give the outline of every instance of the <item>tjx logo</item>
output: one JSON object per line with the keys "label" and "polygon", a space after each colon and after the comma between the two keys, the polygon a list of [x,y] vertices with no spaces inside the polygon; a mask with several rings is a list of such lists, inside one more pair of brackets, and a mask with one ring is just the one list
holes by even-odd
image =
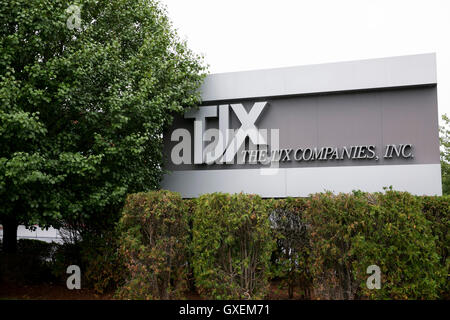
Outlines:
{"label": "tjx logo", "polygon": [[[194,164],[230,163],[234,163],[234,159],[237,153],[244,145],[247,137],[255,145],[267,145],[267,130],[259,130],[255,124],[268,102],[256,102],[248,113],[242,104],[228,104],[216,106],[209,106],[201,107],[197,110],[189,111],[185,113],[184,117],[188,119],[194,119]],[[171,154],[171,159],[174,164],[191,164],[191,136],[189,131],[185,129],[175,129],[171,136],[171,141],[181,141],[173,147]],[[230,108],[234,113],[242,125],[236,130],[229,128],[230,122]],[[207,118],[216,118],[219,117],[219,128],[206,129],[206,124]],[[205,142],[210,142],[206,147]]]}

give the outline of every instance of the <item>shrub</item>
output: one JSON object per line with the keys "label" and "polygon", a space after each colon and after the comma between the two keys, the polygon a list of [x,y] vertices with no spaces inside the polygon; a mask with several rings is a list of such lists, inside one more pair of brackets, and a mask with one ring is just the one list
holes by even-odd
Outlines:
{"label": "shrub", "polygon": [[330,193],[314,194],[308,202],[308,208],[305,213],[308,222],[311,226],[311,269],[314,275],[315,295],[320,298],[329,299],[353,299],[359,284],[358,280],[353,277],[353,264],[359,258],[352,254],[352,241],[369,210],[368,205],[364,197],[345,194],[340,194],[336,196]]}
{"label": "shrub", "polygon": [[[193,264],[193,253],[192,248],[193,236],[192,232],[189,232],[189,246],[187,264],[187,283],[188,289],[193,293],[196,289],[195,284],[195,280]],[[189,230],[192,231],[193,227],[193,217],[196,206],[196,199],[183,199],[186,206],[189,226]]]}
{"label": "shrub", "polygon": [[52,272],[62,285],[66,280],[68,275],[66,273],[67,267],[71,265],[76,265],[80,267],[81,273],[81,283],[82,289],[85,285],[85,280],[84,275],[85,267],[81,253],[82,248],[81,241],[77,242],[64,242],[58,245],[55,252],[54,257],[54,261],[52,265]]}
{"label": "shrub", "polygon": [[[377,193],[372,195],[359,192],[352,194],[340,194],[335,196],[330,193],[313,195],[310,202],[310,208],[306,211],[308,221],[311,225],[312,263],[316,282],[324,282],[330,288],[335,290],[328,291],[328,298],[415,299],[437,298],[438,268],[438,256],[429,224],[421,210],[421,203],[419,199],[407,193],[388,190],[385,194]],[[366,270],[368,266],[375,264],[381,268],[381,290],[369,290],[366,286],[367,275]]]}
{"label": "shrub", "polygon": [[45,260],[52,257],[53,252],[55,243],[51,243],[40,240],[34,239],[19,239],[17,242],[17,249],[18,253],[25,255],[34,255],[41,258]]}
{"label": "shrub", "polygon": [[115,291],[119,285],[123,282],[125,271],[124,264],[118,251],[118,235],[112,230],[108,231],[104,230],[102,235],[85,233],[82,239],[73,240],[65,239],[64,243],[58,245],[55,252],[52,267],[52,274],[56,276],[60,283],[65,283],[68,276],[66,272],[68,266],[73,265],[79,266],[81,271],[81,284],[82,288],[89,288],[100,294]]}
{"label": "shrub", "polygon": [[270,256],[273,247],[268,216],[268,204],[256,195],[212,193],[198,197],[193,223],[193,262],[196,285],[200,294],[205,297],[217,299],[254,299],[263,298],[267,292]]}
{"label": "shrub", "polygon": [[189,231],[186,206],[178,193],[163,190],[153,192],[132,194],[128,196],[118,228],[120,232],[120,248],[128,273],[125,283],[117,292],[118,298],[133,299],[163,299],[178,298],[186,285],[186,277]]}
{"label": "shrub", "polygon": [[52,263],[57,244],[34,239],[19,239],[17,246],[17,253],[13,255],[9,254],[0,253],[0,281],[13,282],[21,284],[35,284],[54,280],[51,270]]}
{"label": "shrub", "polygon": [[450,221],[449,217],[450,213],[450,195],[439,197],[435,196],[431,197],[422,197],[422,206],[425,216],[431,223],[431,229],[434,236],[435,235],[437,252],[440,258],[441,270],[442,275],[440,285],[440,295],[445,298],[450,294],[450,282],[448,278],[450,274],[450,260],[448,251],[450,247],[450,236],[449,232],[450,226]]}
{"label": "shrub", "polygon": [[86,286],[92,288],[98,293],[102,294],[102,293],[115,291],[123,282],[125,277],[126,271],[122,257],[119,252],[119,234],[113,231],[109,231],[104,233],[101,237],[98,236],[84,237],[81,248],[82,263],[85,267],[85,271],[83,275],[85,280]]}
{"label": "shrub", "polygon": [[309,236],[309,227],[303,216],[307,205],[307,199],[303,198],[289,198],[271,201],[270,220],[277,246],[272,256],[272,270],[273,276],[281,279],[281,285],[288,287],[288,294],[289,298],[293,298],[294,289],[297,284],[302,290],[302,297],[307,299],[311,297],[311,292],[312,280],[309,268],[310,243]]}
{"label": "shrub", "polygon": [[408,193],[388,190],[384,193],[374,193],[373,215],[368,216],[372,221],[372,225],[375,229],[367,228],[365,234],[359,236],[357,246],[359,250],[359,269],[367,268],[367,265],[377,261],[382,273],[382,285],[381,290],[368,290],[364,284],[361,294],[369,298],[414,299],[433,299],[437,297],[437,285],[439,281],[439,268],[435,242],[430,226],[423,213],[420,199]]}

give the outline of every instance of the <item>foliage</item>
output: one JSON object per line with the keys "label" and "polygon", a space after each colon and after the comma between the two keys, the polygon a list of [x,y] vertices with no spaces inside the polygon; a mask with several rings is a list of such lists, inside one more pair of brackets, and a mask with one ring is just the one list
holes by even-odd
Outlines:
{"label": "foliage", "polygon": [[118,235],[113,231],[103,233],[101,237],[94,235],[86,235],[83,239],[79,238],[56,245],[51,265],[52,273],[61,284],[65,284],[68,275],[66,272],[68,266],[73,265],[79,266],[81,271],[81,282],[82,288],[89,288],[100,294],[115,291],[123,281],[126,272],[124,264],[118,251]]}
{"label": "foliage", "polygon": [[75,3],[81,8],[81,30],[68,28],[67,22],[72,14],[65,11],[74,1],[62,0],[9,0],[0,4],[0,195],[1,203],[0,222],[16,218],[15,224],[38,224],[42,227],[50,225],[58,226],[58,221],[79,222],[91,231],[101,228],[106,221],[115,221],[127,193],[150,190],[158,187],[162,172],[162,134],[172,119],[172,115],[199,103],[198,88],[202,80],[204,71],[200,58],[191,52],[177,36],[161,6],[154,0],[80,0]]}
{"label": "foliage", "polygon": [[[328,193],[317,194],[307,198],[264,200],[254,196],[217,194],[205,195],[198,199],[183,200],[177,195],[166,191],[130,195],[116,234],[111,232],[108,237],[79,239],[73,243],[58,245],[56,254],[52,254],[51,263],[59,267],[61,279],[66,279],[65,268],[71,264],[79,264],[82,270],[82,287],[94,287],[99,292],[109,291],[119,284],[118,297],[132,299],[163,298],[160,288],[169,287],[167,298],[179,298],[187,283],[191,290],[195,288],[192,273],[198,290],[204,297],[225,299],[236,298],[263,298],[270,263],[271,275],[282,280],[284,285],[301,288],[304,298],[329,299],[411,299],[448,298],[449,197],[417,197],[407,193],[388,190],[385,194],[370,194],[359,192],[335,195]],[[365,269],[373,263],[381,268],[381,290],[368,290],[365,283],[368,277]],[[154,225],[158,240],[151,242],[144,231]],[[245,262],[251,260],[249,252],[261,262],[257,271]],[[245,287],[248,274],[255,283],[253,293]],[[176,254],[167,247],[177,239],[176,244],[182,244]],[[42,252],[29,245],[26,252]],[[180,259],[171,261],[173,267],[167,267],[170,259],[175,256]],[[173,270],[170,278],[164,270]],[[119,242],[121,255],[116,254]],[[233,270],[229,273],[230,260]],[[272,262],[268,258],[272,252]]]}
{"label": "foliage", "polygon": [[444,298],[449,296],[450,292],[450,284],[449,280],[450,272],[450,259],[449,255],[450,241],[450,236],[449,232],[450,228],[450,195],[439,197],[436,196],[432,197],[430,196],[422,198],[422,209],[426,217],[431,223],[431,229],[433,234],[436,238],[436,242],[437,252],[440,258],[440,262],[442,269],[442,280],[440,286],[440,296]]}
{"label": "foliage", "polygon": [[189,226],[189,246],[187,264],[187,283],[188,289],[193,293],[196,289],[195,284],[195,280],[193,264],[193,252],[192,248],[193,236],[192,229],[193,231],[193,218],[196,207],[196,199],[184,199],[183,201],[186,207]]}
{"label": "foliage", "polygon": [[102,293],[115,291],[123,282],[126,274],[125,266],[122,257],[119,253],[119,234],[112,231],[105,233],[100,237],[95,236],[90,238],[83,239],[81,251],[82,262],[85,267],[84,277],[86,285],[87,286],[93,289],[98,293]]}
{"label": "foliage", "polygon": [[32,239],[18,239],[18,250],[20,254],[27,255],[33,255],[37,256],[44,261],[52,258],[54,251],[56,243],[49,243],[44,241]]}
{"label": "foliage", "polygon": [[443,195],[450,195],[450,118],[446,114],[442,115],[442,120],[444,121],[444,125],[440,127],[440,134],[441,156],[441,167],[442,179]]}
{"label": "foliage", "polygon": [[367,203],[363,197],[346,194],[342,194],[335,196],[330,193],[313,194],[308,203],[308,208],[304,215],[311,226],[311,267],[314,277],[314,282],[317,290],[316,295],[330,299],[349,299],[353,298],[357,289],[359,284],[352,274],[353,268],[353,263],[359,258],[352,254],[352,241],[357,232],[359,225],[365,223],[362,221],[368,214],[368,207]]}
{"label": "foliage", "polygon": [[0,253],[0,282],[12,282],[20,284],[35,284],[44,281],[51,281],[55,280],[52,274],[52,269],[51,269],[54,259],[54,254],[58,245],[55,243],[48,243],[43,241],[32,239],[18,239],[17,254],[13,255],[7,255],[1,252]]}
{"label": "foliage", "polygon": [[72,265],[76,265],[80,267],[81,273],[81,285],[83,289],[86,283],[85,278],[85,273],[86,267],[84,263],[84,260],[81,254],[82,250],[82,241],[77,241],[75,242],[65,242],[58,244],[55,251],[54,256],[53,262],[51,266],[53,275],[58,279],[59,283],[64,284],[67,278],[67,274],[66,271],[68,266]]}
{"label": "foliage", "polygon": [[[415,299],[437,298],[437,286],[439,282],[438,257],[430,226],[421,210],[421,203],[419,199],[407,193],[387,190],[385,194],[380,193],[370,194],[359,192],[352,194],[340,194],[335,196],[330,193],[312,195],[310,202],[310,208],[306,210],[307,220],[311,224],[312,266],[316,282],[335,280],[335,283],[328,286],[332,289],[338,289],[328,298]],[[375,264],[381,268],[381,290],[370,290],[366,287],[367,267]]]}
{"label": "foliage", "polygon": [[152,192],[128,195],[119,224],[120,236],[120,249],[128,272],[128,276],[123,286],[119,289],[117,294],[119,298],[132,299],[160,299],[179,298],[186,285],[187,262],[189,238],[189,228],[186,206],[178,193],[163,190]]}
{"label": "foliage", "polygon": [[311,298],[311,290],[312,281],[309,266],[310,245],[309,232],[309,228],[303,216],[304,212],[307,207],[307,199],[303,198],[287,198],[281,199],[273,200],[270,210],[270,220],[277,246],[277,250],[273,253],[272,262],[273,276],[281,279],[282,286],[287,286],[289,298],[293,298],[293,293],[295,286],[300,287],[303,292],[303,298]]}
{"label": "foliage", "polygon": [[265,297],[268,284],[269,264],[273,243],[268,216],[268,204],[258,196],[254,195],[213,193],[204,195],[198,198],[193,220],[193,265],[197,289],[202,296],[217,299],[256,299]]}

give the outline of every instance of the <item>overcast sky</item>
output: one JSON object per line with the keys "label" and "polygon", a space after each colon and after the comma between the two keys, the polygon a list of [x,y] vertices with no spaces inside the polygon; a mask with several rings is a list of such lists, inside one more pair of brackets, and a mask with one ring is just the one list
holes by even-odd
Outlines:
{"label": "overcast sky", "polygon": [[227,72],[343,61],[435,52],[437,57],[439,113],[450,113],[450,76],[450,0],[308,0],[159,0],[167,6],[169,15],[180,36],[187,41],[190,48],[204,55],[211,73]]}

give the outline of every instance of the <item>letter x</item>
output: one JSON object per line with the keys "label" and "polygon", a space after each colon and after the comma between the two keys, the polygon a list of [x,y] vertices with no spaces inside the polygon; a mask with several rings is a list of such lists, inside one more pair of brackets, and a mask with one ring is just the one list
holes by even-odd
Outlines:
{"label": "letter x", "polygon": [[260,133],[255,124],[256,121],[262,112],[267,103],[268,102],[256,102],[248,114],[242,104],[231,104],[232,109],[241,123],[241,127],[239,129],[236,133],[234,137],[226,151],[224,157],[226,163],[232,162],[241,145],[245,142],[245,138],[248,136],[253,144],[266,144],[266,140]]}

